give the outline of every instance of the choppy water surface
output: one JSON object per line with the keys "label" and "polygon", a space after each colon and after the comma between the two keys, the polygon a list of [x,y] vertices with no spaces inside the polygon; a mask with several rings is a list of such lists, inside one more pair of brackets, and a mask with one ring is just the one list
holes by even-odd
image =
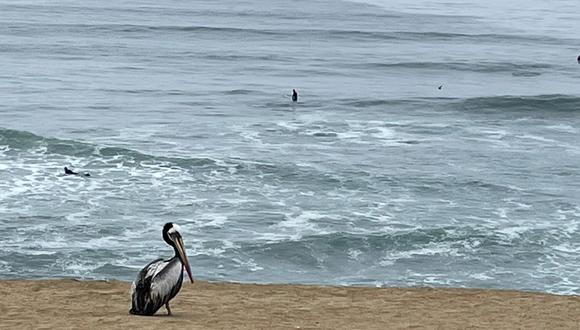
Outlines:
{"label": "choppy water surface", "polygon": [[[580,67],[577,63],[580,5],[576,1],[526,2],[524,7],[492,0],[486,7],[475,2],[397,1],[248,1],[241,2],[65,1],[56,2],[3,1],[0,10],[0,278],[37,278],[73,276],[130,280],[147,261],[172,254],[161,238],[161,226],[170,220],[181,225],[196,277],[214,280],[362,285],[508,288],[577,294],[580,281]],[[63,176],[64,165],[93,174],[90,178]],[[288,101],[292,87],[301,93],[297,104]]]}

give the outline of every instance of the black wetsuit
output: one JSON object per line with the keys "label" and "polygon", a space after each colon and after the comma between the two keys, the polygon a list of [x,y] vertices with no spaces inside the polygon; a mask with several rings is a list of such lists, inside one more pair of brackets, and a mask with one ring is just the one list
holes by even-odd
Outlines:
{"label": "black wetsuit", "polygon": [[[78,172],[75,172],[66,167],[64,167],[65,176],[66,175],[81,175]],[[82,174],[82,176],[84,176],[88,177],[91,175],[88,173],[84,173],[86,174]]]}

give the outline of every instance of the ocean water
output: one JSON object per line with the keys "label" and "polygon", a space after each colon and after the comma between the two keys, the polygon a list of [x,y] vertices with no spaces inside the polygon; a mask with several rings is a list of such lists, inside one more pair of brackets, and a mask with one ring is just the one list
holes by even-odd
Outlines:
{"label": "ocean water", "polygon": [[[580,51],[580,3],[576,0],[540,1],[411,1],[267,0],[220,1],[1,1],[0,7],[0,278],[58,278],[65,277],[133,279],[146,262],[173,254],[160,237],[164,222],[180,223],[195,277],[200,279],[268,283],[307,283],[348,285],[460,287],[518,289],[571,294],[580,294],[580,65],[575,61]],[[64,165],[92,173],[90,178],[63,176]],[[289,101],[293,87],[299,91],[299,103]]]}

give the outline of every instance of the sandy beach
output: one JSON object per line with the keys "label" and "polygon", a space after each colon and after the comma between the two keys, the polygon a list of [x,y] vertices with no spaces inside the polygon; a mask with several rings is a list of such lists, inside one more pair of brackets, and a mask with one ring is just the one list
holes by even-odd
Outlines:
{"label": "sandy beach", "polygon": [[172,303],[173,316],[166,316],[163,308],[154,318],[128,315],[130,283],[117,281],[80,281],[69,279],[65,280],[21,281],[0,281],[0,328],[13,329],[113,329],[117,328],[162,329],[580,329],[580,297],[521,292],[462,289],[328,287],[289,285],[268,285],[198,282],[186,285]]}

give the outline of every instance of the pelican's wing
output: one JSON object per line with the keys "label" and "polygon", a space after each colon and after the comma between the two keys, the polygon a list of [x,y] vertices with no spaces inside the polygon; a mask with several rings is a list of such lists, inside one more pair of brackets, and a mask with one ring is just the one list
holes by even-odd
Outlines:
{"label": "pelican's wing", "polygon": [[150,283],[152,278],[157,272],[161,270],[161,267],[165,262],[160,258],[151,262],[144,267],[139,273],[136,280],[133,283],[133,288],[137,289],[138,288],[142,289]]}
{"label": "pelican's wing", "polygon": [[148,315],[154,314],[161,305],[156,304],[151,298],[151,284],[155,275],[161,271],[167,262],[162,259],[158,259],[146,265],[139,273],[132,285],[132,308],[130,312],[133,314]]}

